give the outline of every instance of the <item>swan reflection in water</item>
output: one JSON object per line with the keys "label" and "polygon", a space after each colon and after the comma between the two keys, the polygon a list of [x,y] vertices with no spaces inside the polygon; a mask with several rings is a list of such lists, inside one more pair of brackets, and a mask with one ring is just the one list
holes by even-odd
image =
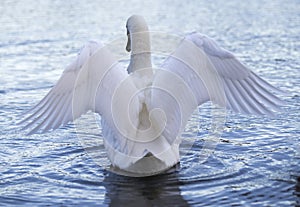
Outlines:
{"label": "swan reflection in water", "polygon": [[178,175],[179,164],[172,168],[166,173],[153,176],[145,177],[128,177],[116,174],[107,170],[104,181],[104,185],[106,189],[105,200],[104,202],[108,204],[112,207],[127,206],[137,207],[156,206],[189,206],[187,201],[182,197],[180,188],[181,182]]}

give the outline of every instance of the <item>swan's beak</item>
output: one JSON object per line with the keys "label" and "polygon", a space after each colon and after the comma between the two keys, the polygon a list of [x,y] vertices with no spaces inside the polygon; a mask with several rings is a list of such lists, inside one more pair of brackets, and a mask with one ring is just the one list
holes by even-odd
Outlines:
{"label": "swan's beak", "polygon": [[129,31],[127,29],[127,33],[128,39],[126,47],[126,51],[129,52],[131,51],[131,40]]}

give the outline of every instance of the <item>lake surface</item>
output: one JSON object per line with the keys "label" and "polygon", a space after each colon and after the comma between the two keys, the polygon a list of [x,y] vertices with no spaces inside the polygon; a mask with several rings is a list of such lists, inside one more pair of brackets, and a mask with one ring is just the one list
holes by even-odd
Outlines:
{"label": "lake surface", "polygon": [[[54,205],[59,206],[79,205],[118,206],[300,206],[300,200],[300,58],[300,4],[298,0],[237,1],[215,1],[211,4],[207,1],[146,1],[142,3],[136,0],[118,1],[114,0],[106,1],[40,1],[26,0],[22,1],[2,0],[0,7],[0,182],[0,205],[5,206],[23,205],[32,206]],[[259,75],[288,94],[279,96],[288,103],[274,117],[241,115],[228,112],[221,137],[214,151],[205,162],[199,162],[199,154],[208,136],[211,126],[210,105],[206,104],[200,107],[198,116],[194,117],[190,122],[199,124],[200,130],[192,147],[182,146],[182,156],[180,164],[164,174],[145,178],[131,178],[114,174],[108,170],[109,163],[102,142],[101,133],[92,129],[87,133],[79,132],[79,137],[73,124],[49,133],[28,136],[15,125],[22,114],[31,108],[46,94],[59,78],[63,70],[74,58],[83,44],[92,39],[107,43],[126,35],[125,22],[131,14],[142,14],[148,22],[151,30],[182,36],[188,32],[197,31],[209,35],[218,41],[220,45],[235,53],[237,57]],[[97,147],[85,147],[82,141],[98,139]],[[189,139],[189,134],[193,134],[193,128],[187,127],[182,139]],[[91,126],[87,117],[82,127],[87,129]],[[97,153],[97,160],[93,159],[91,153]],[[163,57],[154,59],[159,62]]]}

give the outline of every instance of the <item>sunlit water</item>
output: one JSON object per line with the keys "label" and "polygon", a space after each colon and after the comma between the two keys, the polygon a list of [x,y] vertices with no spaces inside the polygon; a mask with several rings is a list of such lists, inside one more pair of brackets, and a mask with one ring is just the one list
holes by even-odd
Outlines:
{"label": "sunlit water", "polygon": [[[299,55],[300,11],[299,1],[220,1],[195,1],[162,1],[141,2],[132,0],[124,1],[10,1],[1,1],[0,10],[0,156],[0,205],[68,205],[72,204],[114,206],[224,206],[234,205],[253,206],[293,206],[300,205],[300,99],[299,95],[300,85]],[[50,133],[27,136],[15,126],[23,113],[39,101],[55,83],[65,67],[74,57],[82,45],[90,39],[100,40],[104,43],[125,36],[125,20],[133,13],[143,14],[148,22],[151,30],[181,35],[195,30],[213,37],[223,46],[234,52],[241,60],[258,74],[270,82],[288,93],[282,97],[288,104],[273,118],[227,114],[227,118],[221,138],[212,155],[203,163],[199,161],[199,155],[211,127],[210,105],[201,106],[198,116],[193,118],[192,122],[199,123],[200,130],[192,148],[183,146],[182,151],[183,155],[179,165],[162,175],[144,178],[130,178],[114,174],[107,170],[109,164],[103,146],[100,132],[81,133],[78,139],[74,125],[70,125]],[[193,128],[186,127],[183,139],[194,133]],[[97,140],[97,146],[87,146],[84,140]],[[91,158],[92,153],[97,154],[97,160]],[[84,122],[86,128],[91,126],[88,122]]]}

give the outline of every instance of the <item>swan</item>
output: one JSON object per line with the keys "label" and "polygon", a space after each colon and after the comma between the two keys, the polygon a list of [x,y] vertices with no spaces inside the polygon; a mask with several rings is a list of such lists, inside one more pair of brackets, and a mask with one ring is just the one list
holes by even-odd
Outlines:
{"label": "swan", "polygon": [[101,116],[101,123],[105,149],[112,166],[125,172],[148,176],[165,171],[178,163],[180,159],[179,148],[181,141],[180,135],[193,111],[200,105],[208,101],[238,113],[271,115],[283,105],[283,101],[273,94],[283,92],[262,79],[246,67],[230,52],[222,48],[211,38],[205,35],[195,32],[186,35],[172,54],[167,58],[159,69],[153,69],[151,57],[150,33],[144,17],[137,15],[133,15],[127,21],[126,27],[128,39],[126,49],[130,54],[130,62],[128,68],[124,68],[108,48],[98,42],[90,41],[82,48],[77,57],[64,71],[57,83],[39,103],[27,112],[21,123],[24,130],[29,130],[29,134],[36,133],[42,133],[56,129],[69,123],[89,111],[97,113]]}

